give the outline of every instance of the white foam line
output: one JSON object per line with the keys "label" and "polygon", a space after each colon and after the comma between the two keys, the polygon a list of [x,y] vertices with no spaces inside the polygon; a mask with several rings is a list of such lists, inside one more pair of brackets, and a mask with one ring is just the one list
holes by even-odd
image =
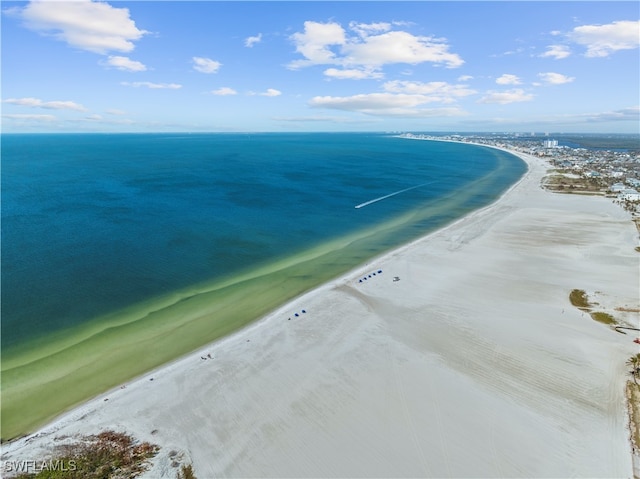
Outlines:
{"label": "white foam line", "polygon": [[371,204],[388,198],[402,193],[407,191],[421,187],[435,182],[432,181],[400,190],[381,197],[379,197],[357,205],[354,207],[357,209],[364,207]]}

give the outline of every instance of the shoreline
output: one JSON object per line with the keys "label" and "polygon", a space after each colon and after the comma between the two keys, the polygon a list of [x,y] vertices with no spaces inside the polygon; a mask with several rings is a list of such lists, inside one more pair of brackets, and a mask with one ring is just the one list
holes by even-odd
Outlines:
{"label": "shoreline", "polygon": [[[385,221],[303,249],[226,277],[201,283],[157,297],[91,320],[77,327],[59,332],[45,340],[36,340],[21,350],[3,351],[2,376],[3,399],[2,410],[2,441],[12,440],[36,430],[61,414],[110,389],[173,361],[256,321],[302,294],[343,275],[359,265],[427,232],[456,220],[466,211],[495,200],[496,196],[510,185],[525,168],[520,159],[502,154],[496,167],[454,194],[424,203],[422,207],[406,211]],[[422,150],[414,144],[408,147],[412,150]]]}
{"label": "shoreline", "polygon": [[[542,160],[504,149],[529,164],[527,172],[496,201],[298,297],[241,330],[130,382],[125,389],[113,389],[59,417],[36,433],[3,445],[3,460],[43,454],[56,435],[92,434],[111,425],[163,447],[148,477],[176,476],[167,453],[174,448],[184,463],[193,463],[197,475],[247,476],[310,475],[336,476],[361,474],[446,476],[475,475],[628,475],[632,467],[614,449],[627,435],[620,423],[625,404],[614,405],[623,393],[622,368],[611,361],[585,373],[586,350],[602,343],[605,351],[594,353],[597,358],[622,357],[634,348],[572,308],[567,296],[554,291],[558,286],[602,291],[604,303],[619,304],[608,287],[622,270],[629,279],[629,269],[620,261],[606,262],[609,243],[590,245],[588,241],[598,239],[606,223],[608,241],[615,234],[610,223],[620,226],[625,214],[605,201],[592,212],[584,212],[583,198],[557,200],[541,189],[538,182],[546,170]],[[547,254],[567,267],[588,256],[610,270],[605,275],[586,266],[555,276],[539,269]],[[562,202],[578,219],[556,213],[549,222],[541,221],[540,205],[527,206],[527,195],[539,197],[549,211]],[[574,436],[565,431],[541,444],[558,421],[566,427],[576,422],[584,436],[577,447],[559,440]],[[564,359],[565,344],[534,322],[541,317],[548,327],[579,335],[580,341],[567,334],[571,355]],[[514,419],[537,439],[523,438],[524,451],[512,444]],[[583,414],[593,412],[603,430],[594,431],[580,415],[566,410],[565,401]],[[509,268],[517,266],[531,270],[524,291]],[[572,231],[569,239],[578,241],[577,248],[565,236],[568,221],[573,227],[588,226],[584,242]],[[554,447],[561,449],[552,464],[539,464],[539,460]],[[550,252],[543,252],[531,237],[542,232]],[[384,273],[360,286],[357,279],[381,268]],[[461,453],[471,457],[468,464],[454,464],[452,456]],[[584,464],[565,464],[568,452],[581,458]],[[586,272],[599,276],[572,286],[564,283],[580,281]],[[633,283],[619,297],[632,302]],[[516,329],[511,318],[521,315],[527,320]],[[613,380],[619,390],[604,397]],[[574,375],[590,376],[584,385],[575,380]],[[472,429],[471,437],[457,437],[468,426]],[[301,318],[291,316],[303,308],[307,311]],[[628,231],[614,237],[631,239]],[[487,426],[493,432],[485,445]],[[521,257],[531,249],[534,258]],[[596,398],[606,401],[604,410]],[[601,445],[608,437],[611,447]],[[500,296],[511,288],[512,295]]]}

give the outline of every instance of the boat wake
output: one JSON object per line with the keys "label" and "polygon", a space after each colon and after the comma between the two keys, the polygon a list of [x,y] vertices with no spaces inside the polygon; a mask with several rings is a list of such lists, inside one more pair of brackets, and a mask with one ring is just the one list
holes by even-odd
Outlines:
{"label": "boat wake", "polygon": [[356,209],[358,209],[369,205],[383,200],[411,190],[415,189],[434,183],[434,181],[424,183],[397,191],[380,197],[364,202],[355,206]]}

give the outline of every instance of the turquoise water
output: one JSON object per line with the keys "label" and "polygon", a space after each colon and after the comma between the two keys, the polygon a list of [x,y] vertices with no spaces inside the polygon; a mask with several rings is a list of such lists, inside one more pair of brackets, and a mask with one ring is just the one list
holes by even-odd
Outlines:
{"label": "turquoise water", "polygon": [[[363,250],[349,256],[355,263],[409,241],[493,201],[525,172],[525,163],[511,155],[491,148],[446,142],[412,141],[381,134],[118,134],[2,135],[2,347],[11,350],[29,342],[139,303],[206,282],[226,278],[327,245],[337,240],[405,217],[399,227],[363,242]],[[344,271],[345,263],[335,266],[336,275]]]}

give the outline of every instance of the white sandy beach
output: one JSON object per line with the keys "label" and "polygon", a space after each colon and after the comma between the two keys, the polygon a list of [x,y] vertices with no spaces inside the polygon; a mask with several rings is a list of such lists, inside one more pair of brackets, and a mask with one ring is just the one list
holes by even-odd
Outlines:
{"label": "white sandy beach", "polygon": [[[569,304],[570,290],[584,289],[603,310],[630,324],[638,323],[638,314],[615,311],[616,307],[638,308],[640,254],[634,251],[639,235],[628,214],[605,198],[552,194],[538,186],[548,166],[541,160],[527,157],[531,171],[498,202],[300,298],[244,330],[95,399],[65,415],[36,434],[4,446],[2,460],[37,460],[63,437],[115,429],[162,446],[146,477],[176,477],[171,462],[192,463],[198,479],[229,477],[633,477],[623,384],[629,378],[625,361],[638,351],[632,335],[620,335]],[[383,270],[360,284],[359,279],[379,270]]]}

